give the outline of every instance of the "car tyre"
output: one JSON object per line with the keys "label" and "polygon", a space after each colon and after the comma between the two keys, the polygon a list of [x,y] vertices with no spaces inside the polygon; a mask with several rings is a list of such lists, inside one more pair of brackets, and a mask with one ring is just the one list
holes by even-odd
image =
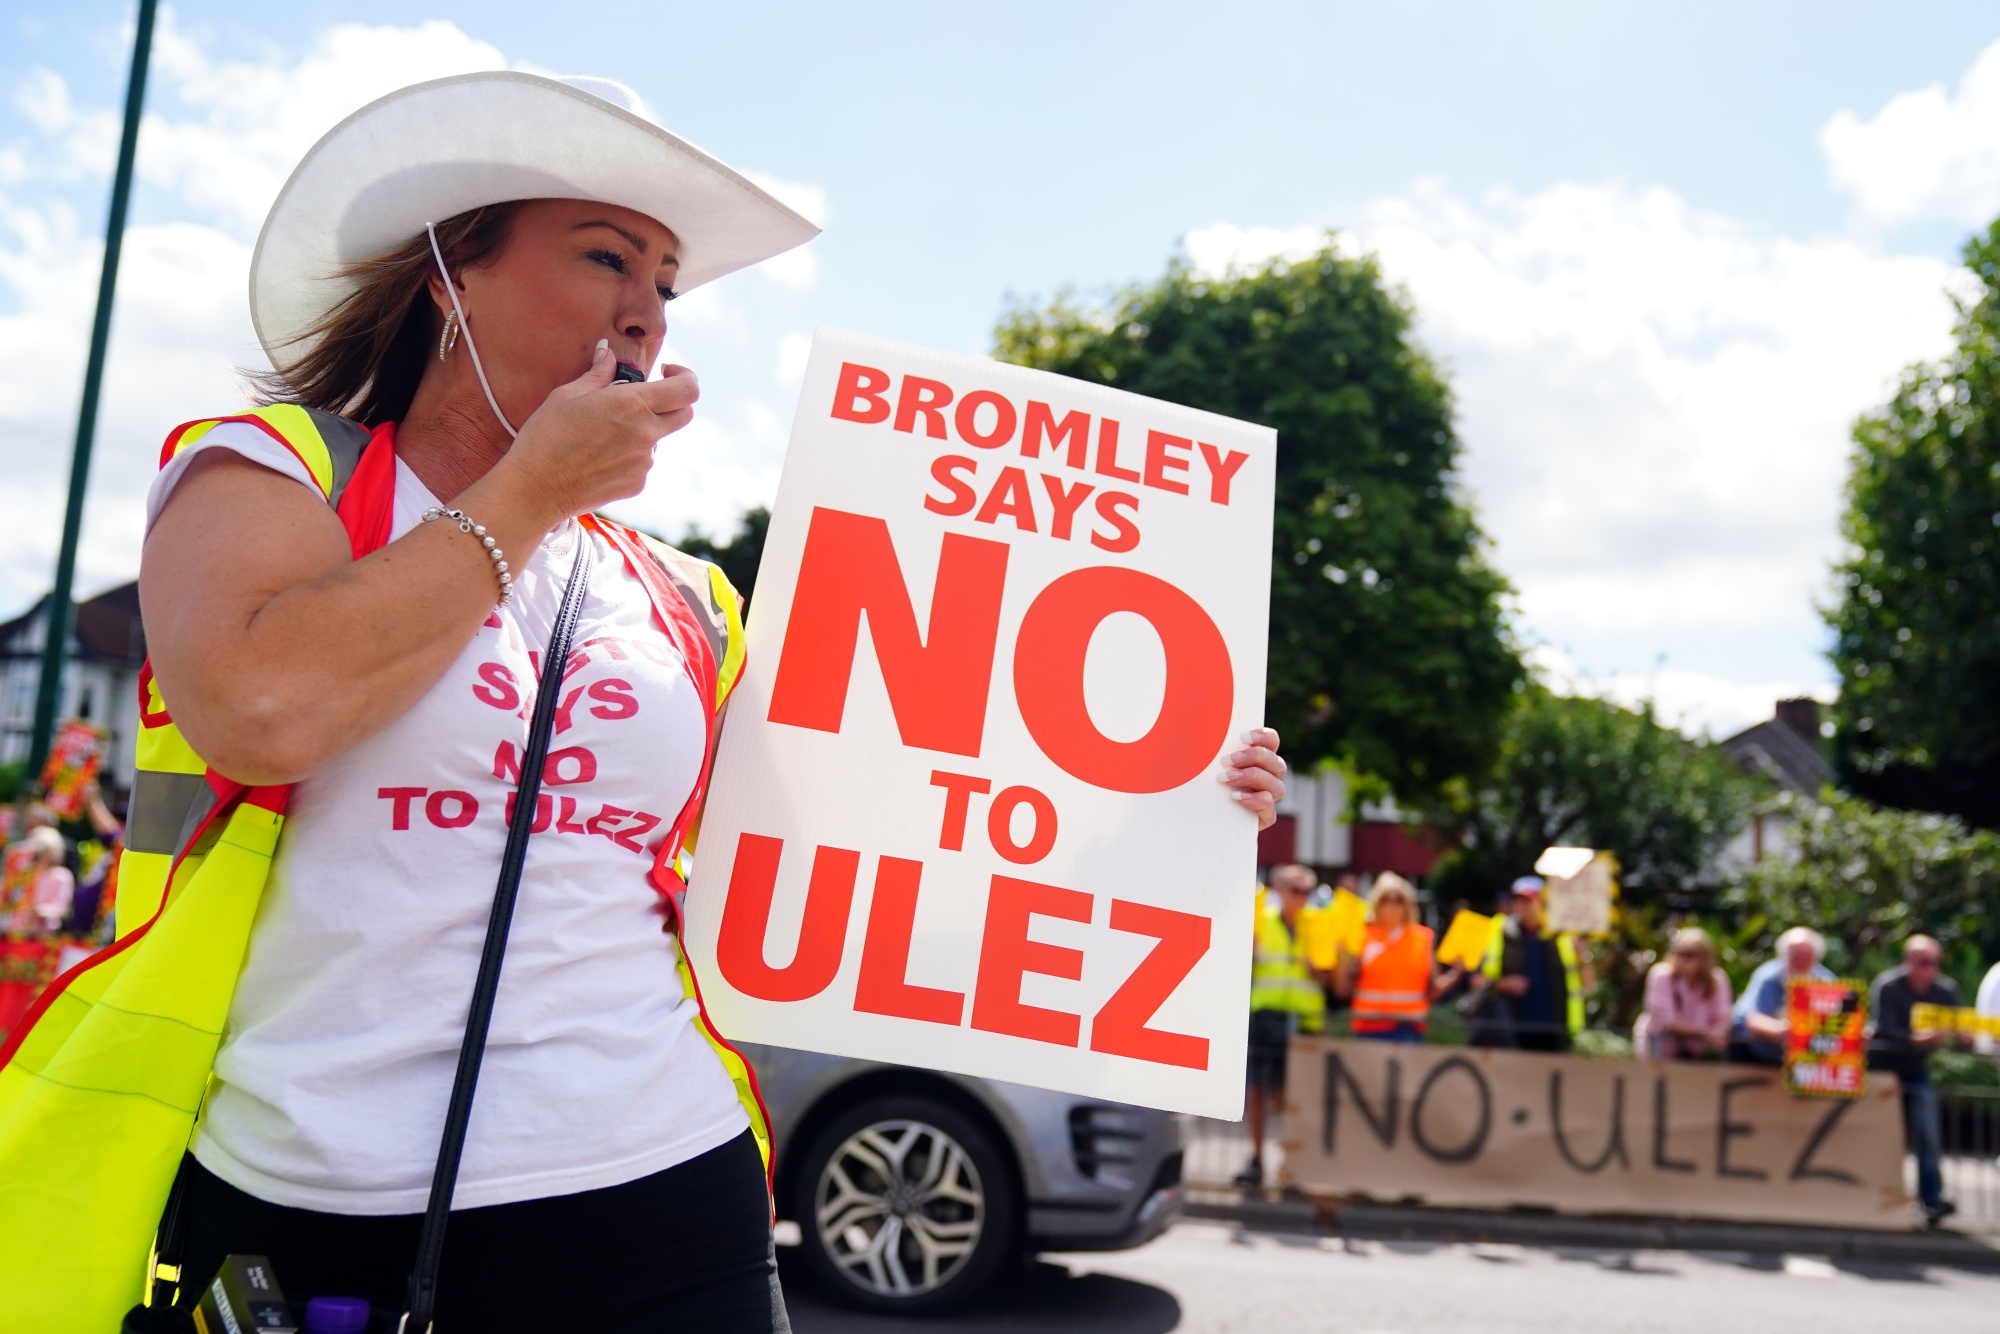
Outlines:
{"label": "car tyre", "polygon": [[989,1126],[935,1096],[907,1094],[871,1098],[838,1114],[810,1141],[794,1182],[792,1206],[807,1267],[821,1286],[845,1304],[874,1312],[924,1314],[958,1309],[977,1298],[1020,1250],[1020,1204],[1011,1152]]}

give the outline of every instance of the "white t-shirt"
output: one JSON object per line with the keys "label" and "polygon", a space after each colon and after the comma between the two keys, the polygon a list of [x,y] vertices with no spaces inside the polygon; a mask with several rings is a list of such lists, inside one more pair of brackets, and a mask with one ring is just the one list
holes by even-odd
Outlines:
{"label": "white t-shirt", "polygon": [[[563,683],[536,833],[531,840],[454,1201],[460,1209],[580,1192],[637,1180],[726,1143],[749,1124],[724,1068],[695,1026],[696,1002],[684,993],[648,869],[697,780],[705,743],[705,707],[641,585],[609,546],[572,524],[532,554],[509,552],[517,595],[482,627],[444,677],[403,716],[296,786],[215,1067],[219,1080],[192,1151],[205,1167],[236,1187],[272,1203],[344,1214],[414,1213],[424,1209],[504,844],[505,824],[541,660],[578,540],[590,541],[597,559]],[[294,457],[252,425],[223,424],[202,439],[311,484]],[[403,535],[436,500],[399,460],[391,538]],[[148,499],[149,526],[184,470],[164,469]]]}

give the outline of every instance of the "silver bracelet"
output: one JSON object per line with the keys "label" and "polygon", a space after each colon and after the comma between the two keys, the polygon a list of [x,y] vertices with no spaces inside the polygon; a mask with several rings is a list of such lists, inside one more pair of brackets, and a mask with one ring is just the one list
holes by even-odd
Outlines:
{"label": "silver bracelet", "polygon": [[460,510],[452,508],[431,507],[422,514],[421,519],[425,522],[441,519],[449,519],[456,522],[461,531],[476,537],[493,563],[501,590],[498,606],[504,608],[510,604],[514,593],[512,578],[509,565],[494,538],[487,534],[487,530]]}

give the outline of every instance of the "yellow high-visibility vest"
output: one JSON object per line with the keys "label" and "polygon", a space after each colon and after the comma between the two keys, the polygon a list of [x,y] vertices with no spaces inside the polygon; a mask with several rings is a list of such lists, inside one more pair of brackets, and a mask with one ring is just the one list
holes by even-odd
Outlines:
{"label": "yellow high-visibility vest", "polygon": [[[1566,1026],[1572,1037],[1583,1030],[1586,1020],[1586,1003],[1575,939],[1571,933],[1556,933],[1554,937],[1560,962],[1563,966],[1566,990]],[[1494,980],[1501,976],[1503,950],[1507,935],[1505,927],[1510,918],[1504,915],[1496,915],[1493,922],[1491,940],[1480,971]]]}
{"label": "yellow high-visibility vest", "polygon": [[[136,772],[120,878],[116,941],[55,981],[0,1050],[0,1253],[0,1329],[10,1334],[62,1334],[113,1329],[150,1286],[151,1246],[170,1187],[192,1138],[284,819],[289,788],[247,789],[211,771],[176,728],[149,669],[142,671]],[[294,451],[347,526],[358,558],[386,543],[394,484],[393,425],[370,431],[324,412],[277,404],[237,417],[192,422],[169,434],[161,465],[224,420],[252,423]],[[744,667],[740,600],[719,569],[618,526],[588,517],[583,521],[623,554],[713,705],[708,731]],[[652,870],[651,880],[677,916],[701,791],[699,784]],[[749,1066],[715,1031],[703,1011],[697,1024],[733,1079],[769,1167],[770,1133]],[[681,951],[682,986],[699,1002],[700,991]],[[162,1275],[196,1285],[207,1275]]]}
{"label": "yellow high-visibility vest", "polygon": [[1250,1005],[1252,1010],[1281,1011],[1300,1015],[1300,1029],[1307,1032],[1319,1032],[1324,1026],[1325,994],[1307,963],[1303,929],[1296,934],[1285,926],[1279,907],[1265,902],[1260,907],[1255,940]]}

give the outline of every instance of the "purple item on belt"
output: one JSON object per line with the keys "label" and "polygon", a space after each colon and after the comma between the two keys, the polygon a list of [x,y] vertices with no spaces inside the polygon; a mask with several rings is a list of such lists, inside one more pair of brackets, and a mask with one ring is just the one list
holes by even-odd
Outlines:
{"label": "purple item on belt", "polygon": [[307,1302],[305,1314],[304,1334],[364,1334],[368,1327],[370,1312],[369,1304],[365,1299],[349,1297],[315,1297]]}

